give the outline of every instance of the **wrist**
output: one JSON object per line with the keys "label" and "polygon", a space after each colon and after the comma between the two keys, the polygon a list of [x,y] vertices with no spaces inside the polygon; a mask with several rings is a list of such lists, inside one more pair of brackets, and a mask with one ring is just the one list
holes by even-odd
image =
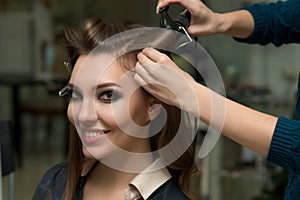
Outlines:
{"label": "wrist", "polygon": [[228,34],[229,31],[230,33],[230,28],[232,25],[231,18],[229,17],[227,13],[223,14],[219,13],[216,13],[216,33],[224,34]]}
{"label": "wrist", "polygon": [[180,102],[181,106],[181,110],[182,109],[191,114],[192,114],[198,118],[200,115],[200,107],[199,102],[200,102],[199,98],[200,98],[203,91],[203,87],[205,87],[199,83],[198,83],[195,81],[190,81],[189,84],[190,89],[184,91],[184,96],[189,98],[181,99],[184,100]]}
{"label": "wrist", "polygon": [[223,33],[234,37],[241,38],[247,38],[253,32],[254,28],[254,21],[252,16],[248,11],[244,10],[238,10],[240,11],[235,11],[222,14],[221,13],[219,17],[220,19],[220,33]]}

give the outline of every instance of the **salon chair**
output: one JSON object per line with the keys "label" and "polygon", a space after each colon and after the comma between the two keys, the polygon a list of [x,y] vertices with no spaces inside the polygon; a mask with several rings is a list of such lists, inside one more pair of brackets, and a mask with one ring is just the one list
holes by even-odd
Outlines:
{"label": "salon chair", "polygon": [[15,167],[14,156],[13,139],[12,126],[10,122],[11,121],[0,121],[0,135],[1,155],[1,161],[0,159],[1,165],[1,174],[2,172],[0,183],[0,199],[3,199],[3,193],[2,189],[3,185],[3,180],[1,179],[5,176],[8,176],[8,200],[13,200],[14,198],[14,173]]}

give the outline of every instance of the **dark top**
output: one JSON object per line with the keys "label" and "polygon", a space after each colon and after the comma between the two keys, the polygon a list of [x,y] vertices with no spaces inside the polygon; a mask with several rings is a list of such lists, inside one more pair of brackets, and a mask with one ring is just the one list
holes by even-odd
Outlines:
{"label": "dark top", "polygon": [[[65,190],[66,184],[68,167],[68,163],[61,163],[56,165],[48,170],[38,185],[33,197],[32,200],[60,200]],[[189,200],[180,190],[175,183],[169,180],[155,191],[147,200]],[[82,194],[83,188],[86,182],[87,178],[93,169],[93,167],[86,175],[81,177],[78,184],[77,183],[76,193],[73,198],[75,200],[82,200]],[[139,200],[143,200],[142,196]]]}

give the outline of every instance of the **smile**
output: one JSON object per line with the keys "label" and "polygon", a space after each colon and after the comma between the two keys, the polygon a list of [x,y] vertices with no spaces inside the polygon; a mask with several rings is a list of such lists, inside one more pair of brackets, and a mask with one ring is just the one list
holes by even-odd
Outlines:
{"label": "smile", "polygon": [[98,141],[102,136],[111,132],[110,130],[101,130],[97,131],[83,131],[82,134],[82,138],[85,143],[94,143]]}
{"label": "smile", "polygon": [[106,130],[102,131],[84,131],[83,133],[85,137],[91,138],[96,137],[101,135],[106,134],[110,132],[109,130]]}

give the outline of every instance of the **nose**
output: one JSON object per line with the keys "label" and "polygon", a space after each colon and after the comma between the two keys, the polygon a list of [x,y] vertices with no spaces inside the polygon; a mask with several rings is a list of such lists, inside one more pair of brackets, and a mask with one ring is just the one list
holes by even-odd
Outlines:
{"label": "nose", "polygon": [[94,104],[93,100],[85,100],[87,101],[83,101],[78,111],[77,118],[79,122],[84,123],[95,123],[97,120],[97,115],[95,107],[95,102]]}

